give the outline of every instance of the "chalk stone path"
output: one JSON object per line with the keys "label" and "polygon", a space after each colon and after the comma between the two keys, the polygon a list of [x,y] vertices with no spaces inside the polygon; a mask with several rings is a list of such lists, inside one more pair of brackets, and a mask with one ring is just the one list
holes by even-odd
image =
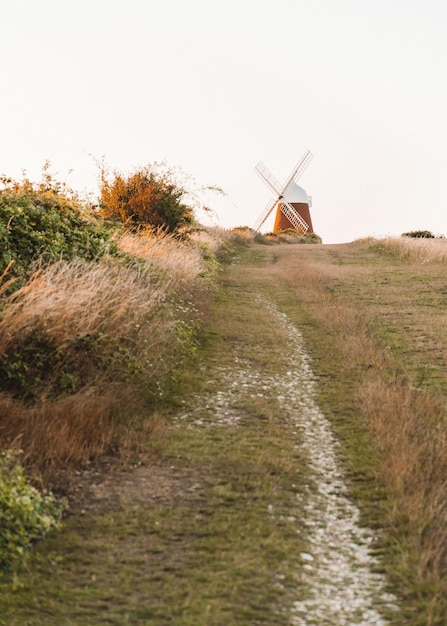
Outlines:
{"label": "chalk stone path", "polygon": [[[300,519],[304,518],[307,541],[306,552],[301,553],[304,589],[300,587],[300,595],[294,603],[290,616],[289,624],[299,626],[315,625],[322,626],[386,626],[387,622],[381,615],[382,610],[396,610],[395,598],[386,591],[386,579],[378,572],[378,563],[369,551],[374,539],[373,532],[359,526],[359,509],[350,501],[337,453],[337,444],[328,421],[315,402],[315,380],[301,333],[272,302],[258,295],[256,304],[268,309],[275,323],[282,325],[289,338],[285,346],[284,361],[287,369],[274,376],[266,377],[241,358],[236,358],[231,372],[224,368],[218,372],[219,390],[201,400],[212,413],[216,423],[236,425],[239,420],[238,412],[231,407],[242,390],[252,396],[274,396],[292,424],[301,449],[309,459],[310,478],[304,496],[297,494],[296,507],[300,509]],[[190,413],[177,416],[179,420],[191,419]],[[192,423],[198,426],[205,425],[201,418]]]}

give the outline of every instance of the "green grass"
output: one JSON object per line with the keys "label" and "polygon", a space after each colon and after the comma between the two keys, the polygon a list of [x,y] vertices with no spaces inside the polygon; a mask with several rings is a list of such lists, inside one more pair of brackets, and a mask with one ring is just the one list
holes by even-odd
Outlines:
{"label": "green grass", "polygon": [[[262,615],[267,615],[272,604],[278,601],[272,564],[279,561],[286,561],[288,556],[275,540],[285,534],[294,535],[291,531],[268,521],[264,513],[264,524],[259,523],[259,503],[243,510],[235,510],[234,502],[237,497],[228,484],[222,484],[175,507],[158,507],[152,510],[140,503],[126,506],[126,511],[120,510],[71,520],[64,533],[64,547],[61,555],[60,538],[47,541],[40,565],[37,556],[32,575],[27,576],[22,588],[4,600],[2,624],[123,624],[127,623],[168,624],[194,624],[203,623],[224,624],[253,623]],[[257,543],[259,555],[253,554],[253,542]],[[266,619],[262,623],[275,623]]]}
{"label": "green grass", "polygon": [[[246,369],[266,377],[280,375],[286,366],[282,353],[287,337],[284,330],[275,326],[268,311],[257,304],[258,292],[273,300],[303,332],[318,384],[318,402],[334,426],[351,493],[360,508],[363,523],[377,530],[378,540],[374,548],[401,606],[389,622],[396,626],[441,626],[447,623],[446,566],[423,561],[428,549],[423,535],[432,532],[422,521],[409,517],[405,502],[385,471],[390,452],[377,434],[360,394],[371,381],[382,381],[390,391],[415,386],[441,404],[445,401],[447,341],[442,333],[446,300],[443,267],[437,264],[424,265],[391,259],[363,243],[340,246],[249,245],[223,270],[211,320],[201,344],[164,405],[168,414],[163,435],[148,443],[151,454],[144,467],[127,472],[128,486],[87,502],[84,515],[75,507],[62,532],[37,544],[28,569],[0,583],[0,624],[38,626],[58,624],[224,625],[286,624],[292,601],[302,598],[300,552],[306,550],[304,519],[297,502],[302,502],[309,473],[300,442],[274,394],[256,395],[239,379],[238,393],[231,396],[229,421],[209,399],[226,386],[225,371]],[[407,490],[419,488],[417,474]],[[423,462],[415,471],[424,474]]]}

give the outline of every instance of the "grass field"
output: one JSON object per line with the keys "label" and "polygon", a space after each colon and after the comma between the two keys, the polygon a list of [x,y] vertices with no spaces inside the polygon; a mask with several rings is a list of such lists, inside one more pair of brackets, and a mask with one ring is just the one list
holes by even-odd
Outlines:
{"label": "grass field", "polygon": [[[59,624],[219,625],[288,624],[291,605],[303,595],[301,553],[306,551],[306,530],[297,497],[305,498],[309,462],[299,444],[299,436],[281,411],[274,393],[255,394],[250,380],[261,381],[287,373],[283,355],[289,337],[257,299],[260,294],[275,303],[303,333],[317,380],[318,399],[336,434],[351,495],[359,506],[364,524],[376,530],[378,539],[374,548],[401,609],[390,617],[390,624],[420,626],[447,624],[446,536],[447,470],[445,407],[447,344],[445,332],[446,285],[444,248],[437,242],[423,250],[419,243],[367,240],[341,245],[252,245],[242,248],[221,274],[212,316],[201,345],[157,419],[139,466],[115,468],[107,474],[95,469],[80,477],[81,496],[73,506],[63,531],[38,543],[28,568],[11,579],[4,577],[0,587],[0,624],[37,626]],[[240,376],[240,363],[251,373],[247,380]],[[233,381],[238,392],[228,396]]]}

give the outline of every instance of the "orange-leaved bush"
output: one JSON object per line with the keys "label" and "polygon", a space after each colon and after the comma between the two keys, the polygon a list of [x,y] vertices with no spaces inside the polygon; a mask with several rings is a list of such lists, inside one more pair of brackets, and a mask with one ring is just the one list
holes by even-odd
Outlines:
{"label": "orange-leaved bush", "polygon": [[192,224],[194,215],[192,207],[182,201],[187,192],[181,185],[177,183],[172,171],[162,171],[156,164],[138,168],[131,175],[126,175],[116,170],[110,173],[102,166],[100,174],[100,212],[103,217],[118,220],[133,228],[146,225],[157,228],[161,228],[170,233],[174,233]]}

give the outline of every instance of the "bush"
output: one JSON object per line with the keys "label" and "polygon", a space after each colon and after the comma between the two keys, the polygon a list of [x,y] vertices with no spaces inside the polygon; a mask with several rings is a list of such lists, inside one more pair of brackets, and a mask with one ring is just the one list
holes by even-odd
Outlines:
{"label": "bush", "polygon": [[418,230],[414,231],[411,231],[404,233],[401,235],[402,237],[423,238],[435,238],[435,236],[431,231],[425,230]]}
{"label": "bush", "polygon": [[69,259],[80,257],[89,260],[97,258],[116,249],[115,244],[111,242],[111,231],[104,222],[98,220],[91,209],[81,203],[75,194],[64,185],[55,181],[44,167],[44,175],[41,183],[32,183],[28,179],[18,182],[3,177],[0,181],[4,186],[0,191],[0,275],[8,269],[8,277],[16,278],[15,287],[20,286],[36,268],[37,263],[45,265],[60,259]]}
{"label": "bush", "polygon": [[52,529],[60,527],[61,518],[64,506],[63,502],[57,502],[51,493],[43,494],[28,483],[18,462],[17,454],[10,451],[0,454],[0,569],[17,566],[26,556],[26,551],[34,540],[45,535]]}
{"label": "bush", "polygon": [[171,234],[191,225],[193,221],[193,208],[182,201],[188,192],[176,181],[172,171],[168,170],[163,172],[156,165],[137,168],[132,174],[127,176],[116,170],[111,173],[101,166],[100,175],[100,214],[104,217],[122,222],[129,227],[149,226],[153,228],[162,228]]}

